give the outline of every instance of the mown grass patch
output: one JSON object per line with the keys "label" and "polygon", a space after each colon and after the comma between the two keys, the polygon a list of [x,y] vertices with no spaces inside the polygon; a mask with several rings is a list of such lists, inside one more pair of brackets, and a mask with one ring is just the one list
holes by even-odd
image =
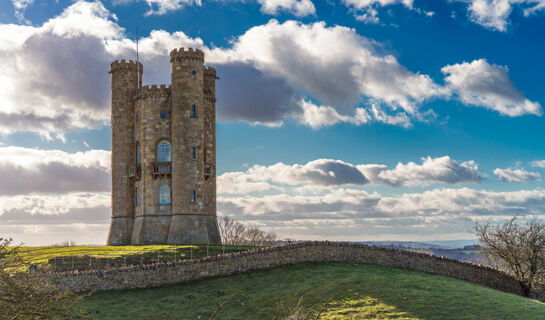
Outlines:
{"label": "mown grass patch", "polygon": [[215,319],[273,319],[275,314],[282,320],[303,296],[302,306],[316,313],[327,302],[331,300],[324,310],[321,319],[482,319],[545,319],[545,304],[464,281],[425,273],[366,265],[355,265],[340,263],[317,263],[296,265],[189,283],[155,288],[99,292],[87,297],[81,305],[87,309],[86,319],[208,319],[216,309],[216,304],[226,303]]}

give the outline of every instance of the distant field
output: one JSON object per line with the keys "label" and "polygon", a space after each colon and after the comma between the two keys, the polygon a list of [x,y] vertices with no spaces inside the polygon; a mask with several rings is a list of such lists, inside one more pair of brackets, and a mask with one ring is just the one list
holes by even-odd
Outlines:
{"label": "distant field", "polygon": [[83,269],[128,264],[151,263],[161,261],[170,261],[204,257],[226,253],[242,251],[256,248],[248,246],[235,246],[191,245],[182,246],[166,245],[150,245],[148,246],[71,246],[63,247],[55,246],[33,247],[21,247],[21,252],[20,256],[28,263],[35,263],[43,266],[48,265],[54,267],[59,271],[78,268]]}
{"label": "distant field", "polygon": [[413,271],[365,265],[355,265],[339,263],[317,263],[296,265],[177,285],[146,289],[100,292],[87,297],[81,306],[87,309],[86,319],[209,319],[218,304],[226,303],[215,319],[273,319],[276,313],[279,320],[303,297],[303,307],[316,313],[331,298],[320,319],[326,320],[341,319],[395,319],[399,320],[416,319],[511,319],[530,320],[545,319],[545,304],[518,296],[505,293],[465,281]]}

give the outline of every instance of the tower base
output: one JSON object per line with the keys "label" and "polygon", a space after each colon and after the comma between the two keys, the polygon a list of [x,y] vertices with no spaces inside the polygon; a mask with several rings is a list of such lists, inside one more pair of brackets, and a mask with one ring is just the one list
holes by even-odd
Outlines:
{"label": "tower base", "polygon": [[167,241],[168,244],[200,244],[204,243],[215,244],[221,244],[221,240],[217,223],[216,216],[211,216],[195,214],[183,214],[181,215],[175,215],[172,217],[169,234]]}
{"label": "tower base", "polygon": [[133,222],[133,218],[121,217],[112,217],[110,227],[107,243],[107,245],[111,246],[120,245],[130,245],[130,236],[132,233]]}

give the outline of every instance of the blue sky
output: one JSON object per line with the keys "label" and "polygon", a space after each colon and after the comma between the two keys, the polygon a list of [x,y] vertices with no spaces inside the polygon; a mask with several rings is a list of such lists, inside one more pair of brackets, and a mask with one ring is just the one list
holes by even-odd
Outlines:
{"label": "blue sky", "polygon": [[299,0],[215,1],[169,0],[65,1],[15,0],[0,3],[0,56],[4,65],[0,78],[0,180],[0,233],[30,244],[47,244],[71,239],[79,243],[104,243],[109,223],[109,152],[110,148],[108,64],[114,59],[135,59],[134,29],[138,24],[145,84],[169,83],[168,51],[177,47],[196,47],[205,51],[207,63],[218,69],[217,116],[218,213],[291,237],[303,239],[366,240],[443,240],[472,238],[470,227],[478,220],[500,220],[518,214],[524,219],[543,219],[545,200],[542,177],[545,173],[543,62],[545,21],[545,0],[459,1],[380,0]]}

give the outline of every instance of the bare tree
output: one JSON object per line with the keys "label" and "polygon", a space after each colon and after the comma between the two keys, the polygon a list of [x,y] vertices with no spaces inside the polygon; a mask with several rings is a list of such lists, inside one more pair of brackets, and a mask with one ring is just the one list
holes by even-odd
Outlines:
{"label": "bare tree", "polygon": [[67,315],[73,315],[76,313],[75,306],[82,298],[74,295],[68,292],[57,288],[46,281],[44,277],[45,273],[40,271],[31,274],[23,272],[19,272],[21,268],[26,266],[25,262],[21,259],[19,254],[20,246],[11,246],[12,239],[0,238],[0,318],[8,320],[25,319],[49,319],[60,316]]}
{"label": "bare tree", "polygon": [[480,241],[485,247],[485,251],[495,263],[495,265],[500,267],[512,275],[519,281],[523,295],[528,296],[534,286],[541,282],[545,274],[545,224],[535,221],[531,221],[524,225],[518,224],[515,217],[508,221],[498,224],[485,223],[481,224],[477,223],[474,230]]}
{"label": "bare tree", "polygon": [[273,232],[267,232],[256,226],[248,228],[241,223],[228,216],[225,216],[219,219],[219,229],[223,244],[228,245],[240,245],[263,246],[268,246],[273,245],[277,242],[278,238],[277,234]]}

